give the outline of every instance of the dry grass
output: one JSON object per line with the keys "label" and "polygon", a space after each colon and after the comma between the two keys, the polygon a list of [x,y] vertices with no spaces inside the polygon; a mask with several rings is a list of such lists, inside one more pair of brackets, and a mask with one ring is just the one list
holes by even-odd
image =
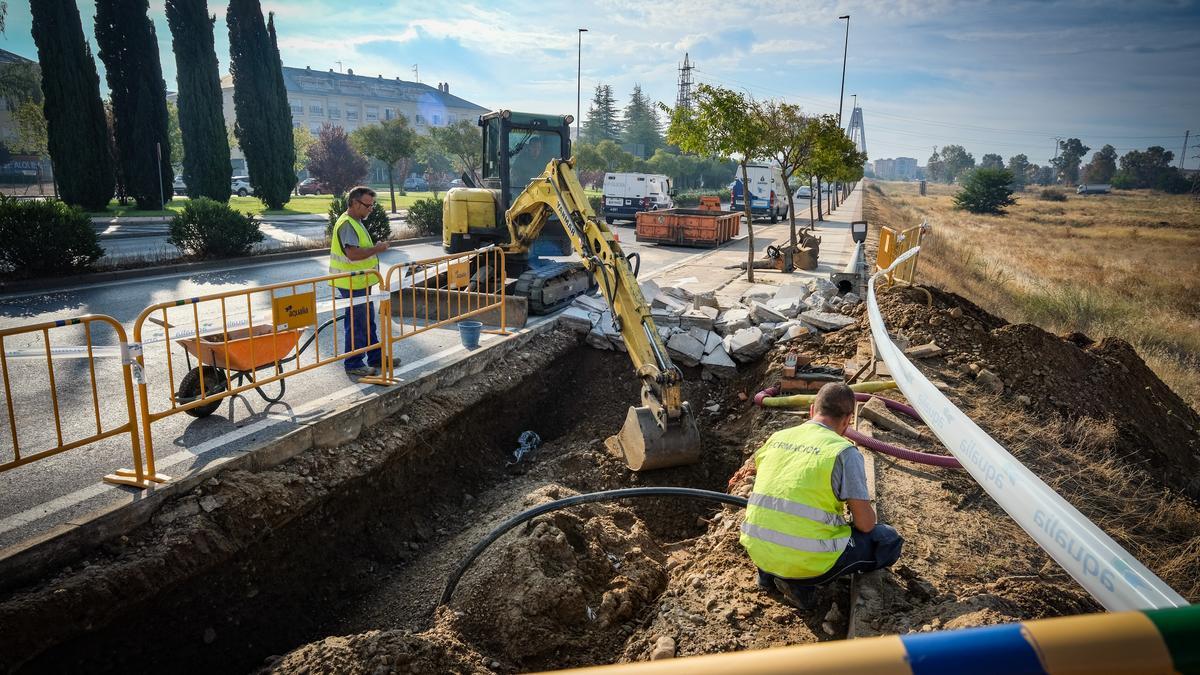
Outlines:
{"label": "dry grass", "polygon": [[1123,190],[1105,196],[1069,196],[1066,202],[1039,201],[1033,191],[1018,194],[1018,203],[1004,216],[975,215],[952,209],[953,186],[930,185],[928,197],[919,196],[913,183],[879,183],[867,193],[867,218],[874,223],[907,226],[927,218],[934,231],[922,251],[919,279],[961,294],[1009,321],[1029,322],[1058,333],[1078,331],[1097,339],[1108,334],[1128,340],[1152,369],[1194,408],[1200,409],[1200,205],[1190,196]]}

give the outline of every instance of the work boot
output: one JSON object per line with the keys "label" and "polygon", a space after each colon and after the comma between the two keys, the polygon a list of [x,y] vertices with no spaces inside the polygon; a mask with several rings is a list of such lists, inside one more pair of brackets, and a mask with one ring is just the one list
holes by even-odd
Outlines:
{"label": "work boot", "polygon": [[798,609],[806,611],[810,611],[814,609],[816,605],[816,589],[813,587],[795,587],[782,579],[777,578],[774,580],[776,589],[782,594],[789,604]]}
{"label": "work boot", "polygon": [[379,370],[375,367],[365,366],[359,366],[354,368],[346,369],[347,374],[354,377],[367,377],[379,375]]}

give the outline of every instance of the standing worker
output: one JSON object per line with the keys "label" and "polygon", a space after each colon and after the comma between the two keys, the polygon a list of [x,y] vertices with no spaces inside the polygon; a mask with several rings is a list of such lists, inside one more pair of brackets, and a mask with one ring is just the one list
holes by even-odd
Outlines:
{"label": "standing worker", "polygon": [[[375,206],[376,192],[367,187],[359,186],[351,189],[347,196],[347,209],[337,220],[332,230],[329,269],[330,274],[361,273],[337,278],[331,282],[340,298],[359,298],[369,296],[372,286],[381,282],[378,255],[389,247],[389,241],[375,243],[362,223]],[[347,307],[343,316],[345,353],[379,342],[372,302],[362,302]],[[382,362],[382,351],[378,348],[366,352],[366,364],[361,353],[344,359],[344,366],[348,375],[360,377],[379,375]],[[395,359],[393,366],[399,365],[399,359]]]}
{"label": "standing worker", "polygon": [[[739,540],[758,569],[758,584],[766,590],[774,586],[792,605],[810,610],[815,598],[815,588],[841,576],[892,566],[900,556],[903,539],[894,528],[878,522],[870,498],[863,459],[855,445],[842,436],[851,422],[855,408],[854,392],[842,382],[823,385],[811,406],[809,422],[774,433],[755,455],[756,477]],[[847,505],[853,520],[848,524],[843,516]]]}

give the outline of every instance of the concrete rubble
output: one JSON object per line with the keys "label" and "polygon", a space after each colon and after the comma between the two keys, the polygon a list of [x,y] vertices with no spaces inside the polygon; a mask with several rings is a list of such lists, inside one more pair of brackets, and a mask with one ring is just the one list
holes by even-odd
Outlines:
{"label": "concrete rubble", "polygon": [[[824,278],[782,285],[754,284],[737,295],[711,291],[691,291],[683,281],[670,285],[647,281],[641,283],[642,294],[651,308],[651,316],[672,360],[680,366],[702,368],[704,377],[732,378],[736,376],[738,364],[756,361],[768,352],[773,345],[843,328],[856,323],[858,319],[844,314],[862,301],[852,293],[839,296],[837,286]],[[561,325],[586,336],[586,343],[596,348],[625,351],[624,342],[612,324],[612,314],[602,296],[585,295],[579,297],[559,317]]]}

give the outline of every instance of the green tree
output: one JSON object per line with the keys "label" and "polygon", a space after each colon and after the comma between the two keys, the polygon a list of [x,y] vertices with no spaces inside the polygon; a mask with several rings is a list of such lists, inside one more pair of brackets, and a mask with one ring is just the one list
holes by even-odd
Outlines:
{"label": "green tree", "polygon": [[312,176],[328,187],[335,196],[341,196],[350,188],[362,182],[368,171],[368,161],[351,144],[348,136],[343,128],[326,122],[322,125],[315,144],[309,148],[307,169]]}
{"label": "green tree", "polygon": [[1098,183],[1103,184],[1110,183],[1116,172],[1118,155],[1113,146],[1106,144],[1101,149],[1094,153],[1091,160],[1083,169],[1083,183]]}
{"label": "green tree", "polygon": [[851,173],[851,165],[856,162],[860,165],[865,160],[857,151],[855,145],[844,132],[833,115],[825,115],[814,120],[812,132],[814,135],[813,148],[807,168],[816,179],[817,192],[814,196],[817,219],[823,220],[822,206],[820,197],[822,183],[831,183],[837,180],[842,180],[843,176]]}
{"label": "green tree", "polygon": [[980,168],[985,168],[1004,169],[1004,163],[1003,159],[1000,155],[993,153],[987,153],[982,156],[979,164]]}
{"label": "green tree", "polygon": [[[686,152],[732,158],[736,158],[740,166],[743,186],[749,185],[747,165],[767,152],[768,129],[758,111],[758,106],[752,98],[734,90],[703,84],[697,87],[691,110],[678,106],[670,115],[671,122],[667,134],[668,141]],[[747,187],[743,199],[748,236],[747,280],[754,282],[754,242],[753,223]]]}
{"label": "green tree", "polygon": [[23,103],[30,100],[41,104],[42,94],[39,82],[40,75],[37,64],[20,62],[22,63],[10,63],[0,66],[0,95],[9,111],[14,112]]}
{"label": "green tree", "polygon": [[113,194],[114,168],[107,140],[108,133],[99,90],[99,80],[93,59],[84,37],[78,8],[74,0],[39,0],[31,3],[32,34],[38,49],[47,124],[48,152],[53,161],[60,195],[67,203],[81,206],[88,210],[104,210]]}
{"label": "green tree", "polygon": [[975,160],[972,154],[966,151],[962,145],[944,145],[941,152],[941,157],[943,164],[941,175],[942,182],[951,183],[965,176],[963,175],[975,167]]}
{"label": "green tree", "polygon": [[296,158],[293,164],[293,170],[295,174],[298,174],[306,168],[308,160],[307,151],[312,145],[316,143],[316,137],[311,133],[307,127],[301,125],[299,126],[294,126],[292,131],[293,139],[293,144],[296,154]]}
{"label": "green tree", "polygon": [[661,124],[654,105],[643,93],[639,84],[635,84],[630,99],[629,105],[625,108],[623,123],[623,144],[633,146],[635,155],[643,159],[652,155],[663,143]]}
{"label": "green tree", "polygon": [[363,154],[377,160],[386,166],[391,200],[391,212],[396,213],[395,188],[394,174],[397,163],[412,157],[415,153],[417,136],[403,115],[379,124],[368,125],[355,130],[351,137],[351,141],[356,149]]}
{"label": "green tree", "polygon": [[17,131],[17,143],[14,149],[19,153],[41,156],[45,156],[48,151],[47,121],[44,115],[42,104],[27,100],[12,114]]}
{"label": "green tree", "polygon": [[149,17],[147,0],[96,0],[95,32],[100,58],[104,62],[113,108],[117,146],[117,160],[121,167],[126,195],[135,199],[140,209],[162,209],[164,197],[172,193],[173,176],[165,82],[163,78],[155,29]]}
{"label": "green tree", "polygon": [[256,196],[271,209],[280,209],[289,199],[297,181],[293,170],[296,159],[293,142],[291,114],[285,88],[272,13],[265,25],[259,0],[230,0],[226,15],[230,36],[230,66],[234,87],[235,124],[234,133],[245,156],[250,180]]}
{"label": "green tree", "polygon": [[1055,169],[1051,166],[1039,166],[1035,164],[1032,167],[1032,172],[1035,177],[1034,180],[1036,184],[1044,186],[1053,184],[1055,181]]}
{"label": "green tree", "polygon": [[621,124],[615,98],[610,85],[597,84],[593,100],[588,109],[588,117],[583,126],[581,133],[581,140],[591,143],[598,143],[604,140],[620,141],[621,135]]}
{"label": "green tree", "polygon": [[1052,165],[1057,172],[1059,182],[1073,185],[1078,183],[1080,162],[1090,149],[1077,138],[1071,138],[1064,141],[1059,141],[1058,156],[1052,160]]}
{"label": "green tree", "polygon": [[439,143],[431,135],[417,136],[414,157],[424,169],[424,176],[433,194],[433,199],[437,201],[437,194],[444,177],[453,167],[451,160],[443,151]]}
{"label": "green tree", "polygon": [[931,155],[927,161],[926,172],[926,179],[932,182],[949,182],[944,179],[945,165],[936,146],[935,146]]}
{"label": "green tree", "polygon": [[467,174],[476,184],[480,184],[479,165],[482,149],[482,138],[480,126],[468,120],[460,120],[454,124],[443,127],[434,127],[429,131],[441,148],[442,152],[451,159],[457,171]]}
{"label": "green tree", "polygon": [[173,161],[181,163],[185,163],[185,155],[182,131],[180,124],[178,106],[173,102],[167,101],[168,121],[168,135],[170,150],[170,154]]}
{"label": "green tree", "polygon": [[1016,204],[1011,186],[1013,176],[1008,170],[993,168],[980,168],[970,173],[964,181],[963,187],[954,197],[956,208],[979,214],[1003,214],[1005,207]]}
{"label": "green tree", "polygon": [[192,198],[207,197],[219,202],[227,202],[230,195],[230,178],[232,170],[228,132],[225,125],[219,68],[215,48],[214,28],[216,17],[208,14],[205,0],[166,0],[166,16],[170,28],[177,68],[178,98],[178,126],[181,132],[182,148],[177,155],[173,147],[172,156],[182,164],[188,196]]}
{"label": "green tree", "polygon": [[[796,217],[793,191],[791,187],[793,176],[804,175],[807,180],[820,126],[818,122],[803,115],[799,106],[787,103],[768,101],[761,106],[762,116],[768,131],[767,152],[779,166],[784,183],[787,199],[790,224],[790,243],[794,248],[797,244]],[[810,229],[813,224],[810,218]]]}
{"label": "green tree", "polygon": [[1023,189],[1025,185],[1033,180],[1033,174],[1035,167],[1029,163],[1028,158],[1025,154],[1018,154],[1009,158],[1007,168],[1013,176],[1013,183],[1014,189]]}
{"label": "green tree", "polygon": [[1174,193],[1186,192],[1191,186],[1175,167],[1170,166],[1175,154],[1159,146],[1152,146],[1143,151],[1134,150],[1127,153],[1120,159],[1121,170],[1113,177],[1113,185],[1124,189],[1143,188],[1156,189]]}

